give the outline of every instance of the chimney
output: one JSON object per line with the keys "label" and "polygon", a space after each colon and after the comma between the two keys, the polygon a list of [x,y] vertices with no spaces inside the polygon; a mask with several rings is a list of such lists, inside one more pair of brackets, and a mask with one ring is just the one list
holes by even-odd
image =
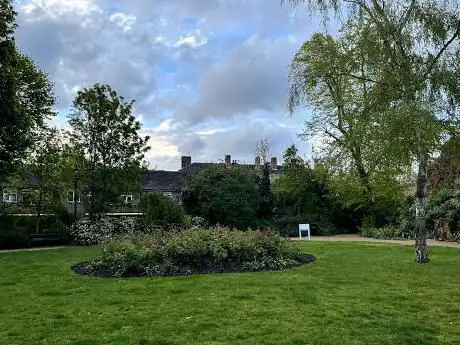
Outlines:
{"label": "chimney", "polygon": [[226,155],[225,158],[225,163],[226,167],[231,167],[232,163],[231,159],[231,155]]}
{"label": "chimney", "polygon": [[276,157],[272,157],[271,160],[271,169],[273,170],[277,170],[278,168],[277,162],[277,158]]}
{"label": "chimney", "polygon": [[181,169],[184,169],[191,165],[192,161],[192,158],[189,156],[182,156],[181,159]]}
{"label": "chimney", "polygon": [[258,155],[255,159],[255,166],[256,168],[260,168],[261,160],[261,159]]}

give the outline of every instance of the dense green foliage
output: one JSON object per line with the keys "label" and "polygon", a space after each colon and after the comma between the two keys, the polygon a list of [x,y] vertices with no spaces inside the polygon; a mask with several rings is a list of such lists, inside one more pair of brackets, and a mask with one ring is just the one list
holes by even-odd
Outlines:
{"label": "dense green foliage", "polygon": [[259,205],[259,177],[253,169],[240,168],[236,166],[231,168],[227,168],[222,165],[209,168],[192,175],[187,183],[187,188],[183,195],[183,202],[186,212],[193,216],[200,216],[206,219],[212,224],[218,224],[243,229],[257,226],[257,212]]}
{"label": "dense green foliage", "polygon": [[186,226],[187,220],[183,207],[176,201],[159,193],[151,193],[144,195],[140,202],[139,209],[143,214],[143,218],[144,224],[150,227],[154,227],[157,226],[163,229],[178,227],[179,228]]}
{"label": "dense green foliage", "polygon": [[371,227],[363,227],[361,230],[361,236],[365,237],[369,237],[378,239],[393,240],[407,240],[414,239],[415,235],[414,231],[408,231],[402,227],[396,226],[387,225],[379,228]]}
{"label": "dense green foliage", "polygon": [[39,70],[32,60],[19,52],[16,46],[14,36],[16,25],[15,21],[16,13],[13,8],[13,2],[9,0],[0,0],[0,7],[0,129],[0,182],[4,182],[6,175],[12,171],[28,149],[33,145],[36,140],[35,134],[40,130],[47,118],[53,115],[54,98],[51,90],[52,86],[45,74]]}
{"label": "dense green foliage", "polygon": [[[331,10],[341,16],[340,40],[347,44],[336,44],[332,38],[320,39],[315,49],[309,49],[310,44],[323,35],[316,35],[305,45],[294,59],[290,106],[291,110],[299,106],[309,106],[320,113],[313,122],[338,144],[348,142],[349,155],[369,199],[367,214],[372,215],[373,194],[369,178],[373,168],[389,158],[396,159],[397,164],[389,167],[410,166],[411,161],[418,164],[415,194],[415,206],[414,210],[416,242],[415,251],[417,263],[429,262],[426,238],[427,171],[430,156],[442,143],[441,139],[458,133],[459,128],[456,121],[460,96],[458,81],[460,47],[458,43],[460,38],[458,1],[396,0],[392,1],[290,0],[291,4],[307,3],[313,11],[319,11],[327,21]],[[349,132],[357,130],[371,135],[356,137]],[[340,47],[344,47],[349,54],[342,54]],[[367,166],[362,158],[374,163]],[[361,127],[362,121],[369,120],[368,124]],[[362,138],[371,138],[370,145]],[[367,154],[362,149],[367,147],[371,149]],[[377,155],[377,161],[368,158]]]}
{"label": "dense green foliage", "polygon": [[[305,242],[299,243],[302,251],[315,254],[317,263],[279,272],[195,275],[183,277],[124,279],[90,279],[75,274],[69,268],[72,264],[100,256],[99,247],[84,247],[36,252],[0,253],[0,282],[2,297],[0,320],[0,344],[43,345],[45,338],[47,345],[80,344],[103,345],[159,345],[207,344],[236,345],[256,344],[263,345],[321,344],[328,345],[384,345],[407,344],[430,345],[456,345],[460,336],[460,320],[457,315],[460,303],[459,249],[434,247],[431,251],[432,265],[414,266],[411,246],[364,243],[326,242]],[[423,315],[417,313],[422,307]]]}
{"label": "dense green foliage", "polygon": [[137,237],[125,237],[108,242],[104,247],[101,258],[91,263],[91,267],[97,275],[98,271],[118,277],[142,276],[177,275],[197,273],[240,271],[280,270],[302,264],[305,256],[289,241],[284,239],[274,232],[246,231],[246,232],[217,227],[208,229],[193,229],[182,232],[163,235],[156,233],[147,236]]}
{"label": "dense green foliage", "polygon": [[297,148],[293,145],[286,149],[284,156],[283,174],[274,182],[273,187],[276,214],[274,222],[276,228],[285,235],[294,236],[298,235],[298,223],[310,223],[313,235],[330,235],[340,232],[355,232],[362,221],[363,214],[357,204],[347,204],[337,197],[338,192],[335,188],[334,179],[327,164],[319,160],[311,165],[300,157]]}
{"label": "dense green foliage", "polygon": [[145,152],[149,149],[147,145],[149,137],[142,138],[139,134],[141,123],[131,114],[134,101],[128,102],[107,85],[96,84],[93,88],[79,91],[73,103],[73,110],[69,118],[69,123],[72,128],[70,135],[71,143],[75,151],[80,153],[86,158],[82,166],[78,167],[78,176],[80,183],[86,186],[87,191],[86,195],[90,195],[88,202],[90,215],[105,211],[109,203],[115,201],[121,194],[139,190],[139,181]]}
{"label": "dense green foliage", "polygon": [[270,177],[271,169],[269,163],[265,163],[262,168],[262,175],[260,179],[259,186],[259,203],[257,211],[257,217],[261,222],[265,221],[268,227],[271,224],[273,215],[273,197],[272,192],[271,181]]}
{"label": "dense green foliage", "polygon": [[[36,234],[36,217],[0,215],[0,249],[8,249],[25,248],[29,247],[29,240],[31,235]],[[72,219],[67,213],[63,212],[56,216],[41,216],[41,233],[58,235],[64,241],[71,241],[70,230],[70,226]]]}

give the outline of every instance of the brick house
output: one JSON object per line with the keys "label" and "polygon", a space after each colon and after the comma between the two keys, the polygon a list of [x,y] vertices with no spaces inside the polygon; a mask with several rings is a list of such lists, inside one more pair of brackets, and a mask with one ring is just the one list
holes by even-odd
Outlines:
{"label": "brick house", "polygon": [[[192,156],[181,156],[181,169],[177,171],[172,171],[156,170],[148,171],[141,176],[141,190],[140,194],[129,194],[121,195],[118,203],[111,208],[111,212],[119,212],[126,213],[137,212],[137,207],[143,193],[160,193],[176,200],[180,201],[182,192],[185,187],[187,177],[209,167],[219,165],[224,165],[229,168],[261,169],[261,161],[259,157],[256,158],[254,164],[240,164],[232,160],[230,155],[226,155],[223,162],[217,163],[212,163],[192,162]],[[9,188],[3,188],[2,199],[3,206],[20,205],[31,205],[27,198],[27,190],[16,190]],[[84,213],[84,207],[81,197],[70,189],[62,196],[62,202],[69,212],[73,213],[76,207],[77,213]],[[270,162],[271,172],[271,180],[274,181],[282,172],[282,167],[277,164],[277,158],[273,157]],[[31,177],[28,182],[31,190],[39,184],[35,177]]]}

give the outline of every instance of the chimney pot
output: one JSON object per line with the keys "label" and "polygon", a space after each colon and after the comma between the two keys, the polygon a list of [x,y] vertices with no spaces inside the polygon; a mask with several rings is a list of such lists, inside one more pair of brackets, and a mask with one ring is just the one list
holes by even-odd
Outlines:
{"label": "chimney pot", "polygon": [[277,170],[278,168],[277,159],[276,157],[272,157],[271,160],[271,169],[273,170]]}

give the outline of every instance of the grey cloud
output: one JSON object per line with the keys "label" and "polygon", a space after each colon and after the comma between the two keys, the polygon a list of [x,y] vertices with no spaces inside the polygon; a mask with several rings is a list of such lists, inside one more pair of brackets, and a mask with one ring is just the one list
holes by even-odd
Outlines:
{"label": "grey cloud", "polygon": [[[166,139],[172,144],[177,145],[179,153],[183,155],[191,155],[194,162],[216,162],[224,159],[225,154],[230,154],[233,160],[243,163],[253,163],[255,155],[255,148],[258,139],[265,137],[269,140],[271,148],[271,155],[278,157],[280,163],[282,160],[282,154],[286,147],[293,143],[300,145],[302,150],[307,151],[308,147],[297,138],[296,129],[291,127],[286,127],[268,120],[255,120],[244,126],[238,126],[225,131],[221,131],[208,135],[198,135],[194,131],[183,128],[161,135],[155,135],[159,139]],[[177,170],[180,164],[180,157],[163,157],[155,156],[151,162],[151,166],[160,166],[165,169]]]}
{"label": "grey cloud", "polygon": [[[269,118],[284,118],[286,92],[286,69],[292,54],[300,43],[289,40],[287,33],[300,34],[309,23],[291,16],[292,10],[281,8],[279,0],[109,0],[94,0],[104,11],[94,11],[84,18],[78,15],[48,16],[43,12],[38,16],[31,16],[19,10],[18,45],[49,73],[55,83],[60,110],[70,107],[75,87],[87,87],[96,82],[109,83],[127,99],[137,99],[136,112],[149,119],[161,114],[170,113],[182,126],[161,138],[178,147],[180,152],[190,154],[198,160],[218,160],[226,153],[231,153],[235,159],[252,161],[256,137],[267,136],[280,156],[283,147],[295,139],[295,131],[272,123],[247,123],[261,112]],[[183,19],[194,18],[199,20],[200,34],[209,40],[199,50],[186,45],[174,47],[154,43],[156,37],[163,36],[172,41],[192,31],[183,27]],[[224,120],[232,122],[234,129],[208,136],[195,135],[193,130],[200,126],[214,121],[213,125],[219,126]],[[137,20],[127,32],[109,18],[116,12],[137,16]],[[164,60],[173,62],[173,70],[159,77],[154,71]],[[162,156],[156,165],[171,165],[174,161],[170,156]],[[239,40],[254,35],[245,46],[237,47]]]}
{"label": "grey cloud", "polygon": [[284,114],[287,95],[287,66],[296,46],[289,38],[266,39],[253,37],[242,46],[235,49],[223,64],[205,73],[200,84],[200,98],[190,111],[182,114],[189,121],[193,123],[203,121],[209,118],[226,118],[238,115],[248,115],[255,111],[275,112]]}

